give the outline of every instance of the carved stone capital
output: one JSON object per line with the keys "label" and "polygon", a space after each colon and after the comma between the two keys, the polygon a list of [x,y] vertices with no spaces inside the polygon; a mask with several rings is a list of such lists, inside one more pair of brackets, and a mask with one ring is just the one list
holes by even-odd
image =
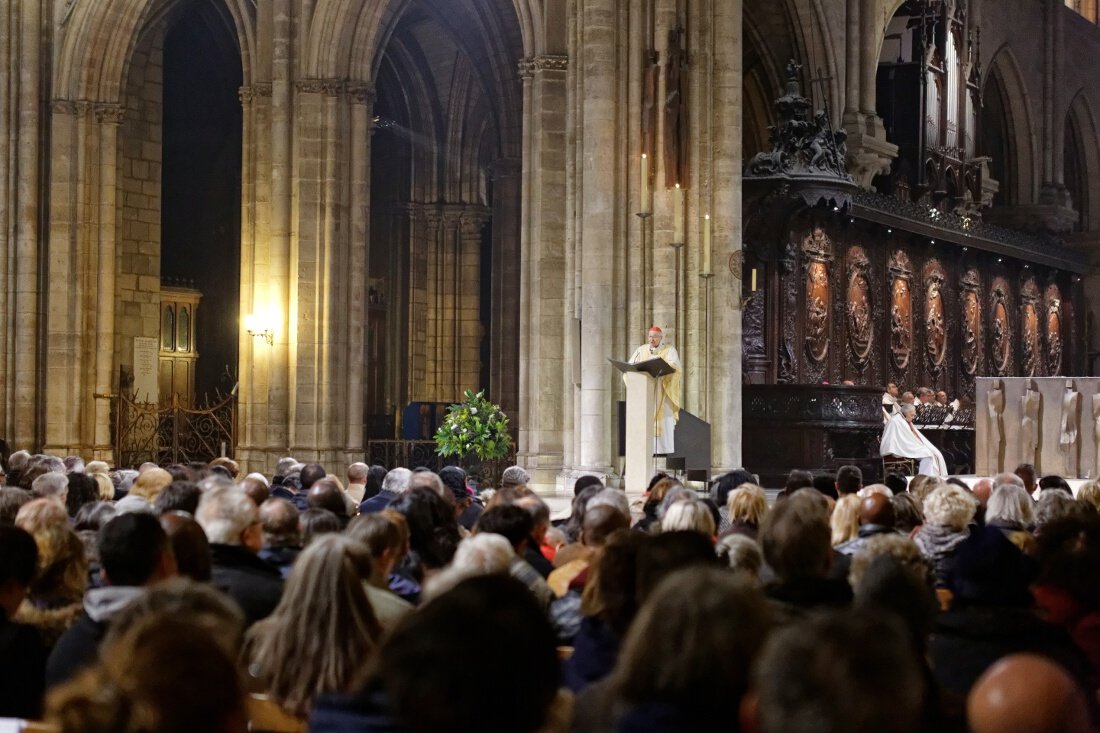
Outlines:
{"label": "carved stone capital", "polygon": [[250,86],[241,86],[238,90],[238,98],[243,105],[248,105],[252,103],[254,96],[254,89]]}
{"label": "carved stone capital", "polygon": [[847,133],[847,158],[848,170],[861,190],[870,190],[874,176],[889,173],[893,162],[898,153],[898,147],[887,141],[884,129],[881,135],[876,134],[882,127],[881,120],[875,116],[870,124],[864,119],[857,120],[849,118],[844,120],[844,128]]}
{"label": "carved stone capital", "polygon": [[95,106],[94,112],[96,121],[102,124],[119,124],[123,121],[125,114],[125,110],[120,104],[100,103]]}
{"label": "carved stone capital", "polygon": [[346,90],[350,100],[354,104],[364,105],[369,107],[372,106],[375,100],[375,92],[372,84],[361,82],[348,82],[346,86]]}
{"label": "carved stone capital", "polygon": [[272,97],[272,86],[271,82],[256,82],[251,86],[256,97]]}
{"label": "carved stone capital", "polygon": [[295,88],[297,92],[304,94],[324,94],[327,96],[334,96],[339,93],[343,86],[341,81],[334,79],[300,79],[295,82]]}
{"label": "carved stone capital", "polygon": [[51,109],[52,113],[74,116],[77,114],[76,102],[71,100],[63,99],[55,99],[51,101]]}
{"label": "carved stone capital", "polygon": [[568,56],[560,55],[545,54],[539,56],[531,57],[521,60],[517,65],[519,74],[521,78],[532,78],[537,72],[544,71],[550,71],[563,72],[568,69],[569,60]]}

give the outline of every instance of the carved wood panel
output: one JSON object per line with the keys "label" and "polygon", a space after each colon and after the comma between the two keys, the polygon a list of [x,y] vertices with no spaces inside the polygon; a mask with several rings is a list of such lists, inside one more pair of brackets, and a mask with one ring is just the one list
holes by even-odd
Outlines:
{"label": "carved wood panel", "polygon": [[1050,283],[1044,293],[1043,305],[1045,314],[1045,329],[1044,338],[1046,349],[1046,372],[1048,376],[1058,376],[1062,374],[1063,356],[1064,356],[1063,317],[1062,307],[1063,301],[1060,289],[1056,283]]}
{"label": "carved wood panel", "polygon": [[938,260],[932,259],[923,267],[925,352],[928,371],[935,381],[939,376],[943,369],[947,353],[947,323],[943,292],[947,275]]}
{"label": "carved wood panel", "polygon": [[912,298],[911,291],[912,267],[909,259],[905,252],[899,249],[892,255],[889,268],[891,280],[890,352],[892,364],[898,372],[898,376],[903,376],[909,364],[912,347]]}
{"label": "carved wood panel", "polygon": [[870,261],[862,247],[854,246],[849,249],[846,259],[847,294],[845,307],[846,311],[848,336],[846,349],[849,362],[862,378],[867,369],[874,341],[872,326],[872,300],[869,282]]}
{"label": "carved wood panel", "polygon": [[1020,294],[1021,306],[1021,337],[1022,375],[1028,377],[1041,376],[1041,350],[1040,337],[1039,293],[1034,276],[1028,276],[1022,281]]}
{"label": "carved wood panel", "polygon": [[1007,280],[1002,276],[994,278],[990,297],[991,367],[994,376],[1007,376],[1010,370],[1012,351],[1012,332],[1008,301],[1009,293]]}
{"label": "carved wood panel", "polygon": [[982,348],[983,338],[980,276],[976,268],[968,268],[960,280],[962,323],[962,345],[960,358],[963,372],[967,377],[974,377],[980,370],[982,363]]}
{"label": "carved wood panel", "polygon": [[816,227],[802,242],[805,290],[805,329],[806,377],[810,383],[823,381],[831,339],[831,313],[832,297],[828,266],[832,258],[832,242],[821,227]]}

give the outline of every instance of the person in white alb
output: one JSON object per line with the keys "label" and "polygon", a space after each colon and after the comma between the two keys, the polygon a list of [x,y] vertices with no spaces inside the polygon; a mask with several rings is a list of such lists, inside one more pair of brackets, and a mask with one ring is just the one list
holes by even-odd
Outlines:
{"label": "person in white alb", "polygon": [[884,456],[890,455],[920,460],[918,474],[944,478],[948,476],[945,460],[941,452],[922,434],[912,425],[916,410],[912,404],[900,404],[900,412],[888,419],[880,444],[880,454]]}
{"label": "person in white alb", "polygon": [[670,345],[662,346],[663,332],[658,326],[654,325],[648,331],[647,343],[640,346],[634,351],[629,361],[633,364],[656,358],[663,358],[675,371],[658,379],[659,385],[657,390],[655,416],[655,437],[654,454],[658,455],[671,454],[674,450],[674,438],[675,426],[679,416],[680,404],[681,363],[676,349]]}

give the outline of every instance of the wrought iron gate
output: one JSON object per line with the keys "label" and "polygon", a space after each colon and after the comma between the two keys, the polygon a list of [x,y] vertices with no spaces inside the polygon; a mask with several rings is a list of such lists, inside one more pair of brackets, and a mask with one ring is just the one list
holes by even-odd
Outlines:
{"label": "wrought iron gate", "polygon": [[207,462],[221,455],[232,455],[236,437],[237,399],[235,393],[215,400],[213,404],[185,407],[174,397],[171,405],[135,402],[125,393],[117,397],[115,416],[115,458],[117,467],[136,467],[145,462],[152,462],[162,465],[195,461]]}

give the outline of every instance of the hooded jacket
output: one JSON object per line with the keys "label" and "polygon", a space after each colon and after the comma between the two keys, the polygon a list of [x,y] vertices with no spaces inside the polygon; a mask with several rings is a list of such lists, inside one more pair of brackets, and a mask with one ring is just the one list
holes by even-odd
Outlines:
{"label": "hooded jacket", "polygon": [[46,667],[46,688],[51,688],[72,678],[79,672],[97,661],[99,648],[112,618],[144,592],[144,588],[131,586],[108,586],[89,590],[85,595],[84,614],[59,640],[50,655]]}

